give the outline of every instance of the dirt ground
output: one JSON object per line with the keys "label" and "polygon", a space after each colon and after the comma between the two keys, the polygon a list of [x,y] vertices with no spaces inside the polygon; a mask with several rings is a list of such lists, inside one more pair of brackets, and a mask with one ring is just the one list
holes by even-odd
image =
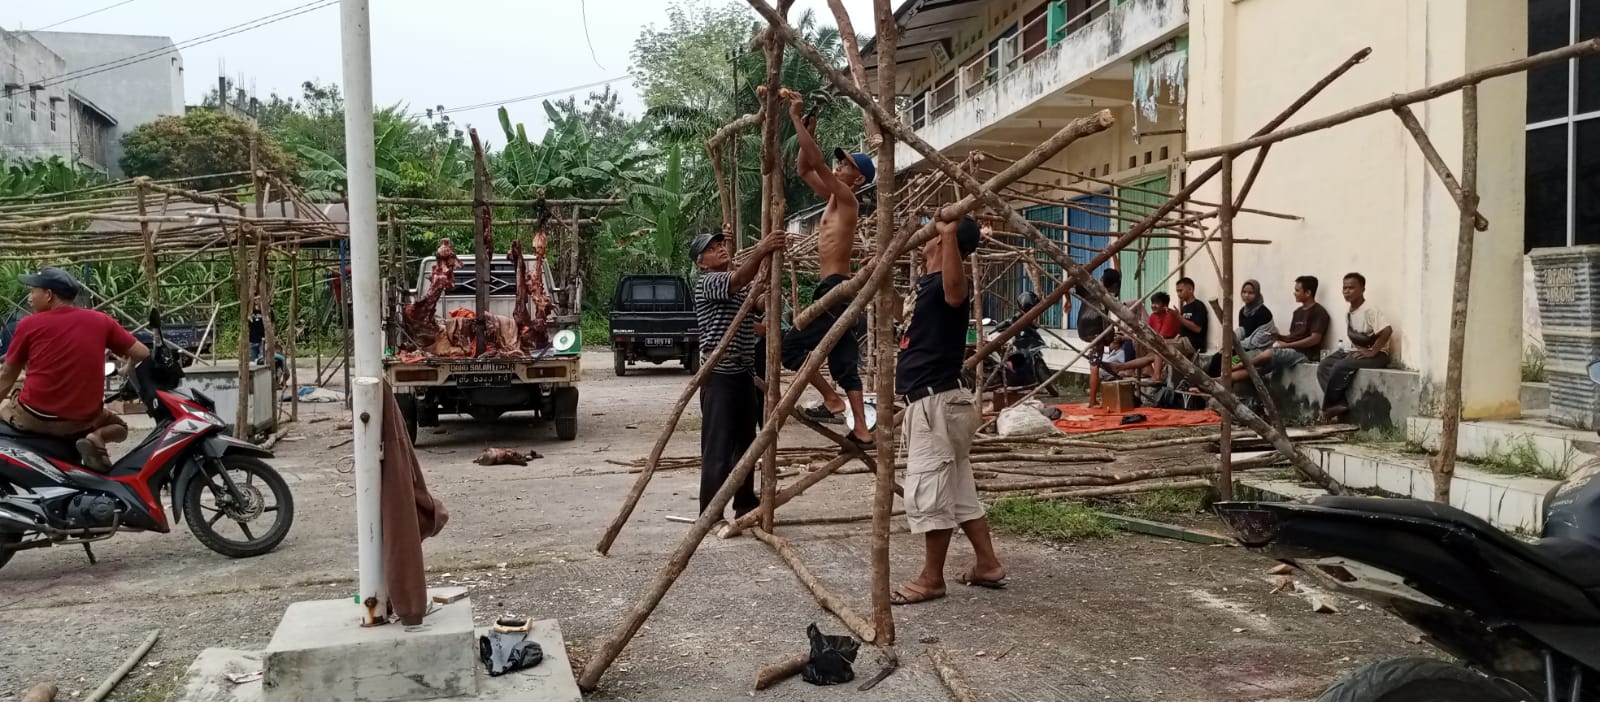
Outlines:
{"label": "dirt ground", "polygon": [[[867,694],[849,685],[822,689],[794,679],[752,696],[772,700],[870,699],[913,702],[947,698],[923,651],[942,645],[985,699],[1003,702],[1172,700],[1250,702],[1311,700],[1337,675],[1377,656],[1426,654],[1404,623],[1340,597],[1338,614],[1314,614],[1302,596],[1270,593],[1269,561],[1239,549],[1123,535],[1061,547],[1002,537],[997,546],[1011,573],[1011,587],[997,592],[954,585],[945,600],[895,610],[902,668]],[[448,417],[443,428],[422,430],[418,447],[430,488],[452,512],[443,535],[426,543],[431,585],[469,585],[480,623],[504,612],[559,618],[576,659],[594,649],[665,563],[687,526],[663,518],[694,513],[697,475],[689,470],[659,474],[608,558],[597,557],[592,547],[636,476],[606,462],[644,456],[687,377],[676,366],[636,369],[623,379],[612,375],[609,352],[586,354],[578,441],[557,442],[550,427],[514,417],[483,424]],[[349,448],[334,427],[343,412],[337,406],[305,405],[302,422],[278,447],[274,464],[288,476],[295,494],[296,522],[286,541],[273,554],[237,562],[209,552],[182,525],[171,534],[124,534],[95,546],[100,563],[91,567],[78,547],[23,552],[0,575],[0,701],[14,700],[33,682],[55,680],[69,701],[94,688],[152,628],[162,629],[160,642],[111,699],[163,701],[177,677],[203,647],[263,648],[289,602],[348,597],[354,593],[353,508]],[[814,621],[829,633],[846,633],[768,547],[749,538],[708,541],[590,700],[747,700],[756,669],[805,650],[805,626]],[[859,524],[784,528],[814,573],[862,613],[870,613],[867,526]],[[832,476],[783,510],[789,516],[866,512],[870,502],[870,475]],[[526,466],[477,466],[470,461],[487,446],[538,450],[544,457]],[[916,572],[921,546],[901,525],[893,538],[892,559],[897,581]],[[698,430],[677,435],[667,455],[697,454]],[[782,445],[822,445],[805,428],[785,430]],[[876,673],[879,660],[868,648],[856,666],[859,679]],[[952,578],[971,556],[960,537],[951,552]],[[699,427],[693,404],[688,425]]]}

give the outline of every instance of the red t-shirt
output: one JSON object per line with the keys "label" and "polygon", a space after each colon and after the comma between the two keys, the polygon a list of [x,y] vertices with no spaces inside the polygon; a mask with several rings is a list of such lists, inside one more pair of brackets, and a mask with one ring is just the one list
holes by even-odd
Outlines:
{"label": "red t-shirt", "polygon": [[135,338],[111,317],[98,311],[68,306],[27,315],[18,324],[6,357],[6,363],[24,367],[25,377],[19,401],[32,409],[71,421],[89,421],[99,416],[103,406],[105,352],[109,350],[120,355],[125,354],[136,342]]}
{"label": "red t-shirt", "polygon": [[1159,314],[1153,313],[1149,318],[1149,326],[1163,338],[1175,338],[1179,334],[1181,327],[1177,316],[1169,308],[1165,314]]}

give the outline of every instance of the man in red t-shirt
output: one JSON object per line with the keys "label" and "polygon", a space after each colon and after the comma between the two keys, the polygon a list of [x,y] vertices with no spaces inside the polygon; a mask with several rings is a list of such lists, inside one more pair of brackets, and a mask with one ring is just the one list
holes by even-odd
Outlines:
{"label": "man in red t-shirt", "polygon": [[[149,356],[149,350],[107,314],[73,305],[82,289],[67,272],[48,267],[32,275],[20,276],[21,282],[30,288],[29,299],[33,313],[20,320],[0,373],[0,419],[26,432],[76,439],[86,466],[103,471],[111,467],[106,445],[127,439],[127,424],[103,407],[105,351],[126,357],[136,364]],[[18,398],[9,399],[12,388],[25,368],[28,374]]]}

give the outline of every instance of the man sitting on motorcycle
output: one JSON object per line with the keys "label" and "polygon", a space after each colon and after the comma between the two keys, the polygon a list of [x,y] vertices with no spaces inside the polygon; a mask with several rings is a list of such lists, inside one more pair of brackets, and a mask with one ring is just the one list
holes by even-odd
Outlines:
{"label": "man sitting on motorcycle", "polygon": [[[75,439],[85,465],[103,472],[111,467],[106,445],[126,440],[129,430],[121,418],[105,409],[103,400],[105,351],[128,358],[134,365],[144,360],[151,352],[107,314],[73,305],[83,290],[69,273],[55,268],[46,268],[19,279],[28,288],[32,313],[20,320],[0,372],[0,419],[25,432]],[[11,390],[25,368],[28,376],[18,397],[10,400]]]}

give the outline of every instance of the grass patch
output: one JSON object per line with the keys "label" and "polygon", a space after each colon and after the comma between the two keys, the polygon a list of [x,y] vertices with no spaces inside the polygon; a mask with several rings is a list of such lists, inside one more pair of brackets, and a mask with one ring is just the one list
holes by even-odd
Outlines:
{"label": "grass patch", "polygon": [[703,423],[703,418],[698,415],[691,415],[680,418],[677,429],[679,431],[698,431],[702,429]]}
{"label": "grass patch", "polygon": [[1346,439],[1347,443],[1376,446],[1396,450],[1402,453],[1417,455],[1426,455],[1434,453],[1422,441],[1411,438],[1403,428],[1388,426],[1362,429],[1352,434]]}
{"label": "grass patch", "polygon": [[1475,464],[1488,472],[1502,475],[1529,476],[1553,480],[1564,479],[1574,458],[1571,454],[1562,457],[1546,456],[1537,447],[1531,437],[1521,436],[1502,444],[1496,443],[1486,455]]}
{"label": "grass patch", "polygon": [[1110,536],[1114,530],[1096,515],[1090,507],[1078,502],[1044,501],[1021,497],[1001,499],[991,505],[987,514],[988,521],[996,530],[1010,534],[1035,537],[1054,542],[1065,542],[1091,538],[1102,538]]}
{"label": "grass patch", "polygon": [[1543,347],[1532,344],[1525,346],[1520,368],[1521,372],[1521,381],[1526,382],[1537,382],[1542,383],[1547,381],[1547,353]]}
{"label": "grass patch", "polygon": [[610,347],[610,332],[609,317],[600,313],[591,312],[583,315],[580,330],[583,343],[586,347]]}
{"label": "grass patch", "polygon": [[1211,491],[1207,488],[1166,488],[1164,489],[1131,495],[1127,499],[1109,500],[1098,506],[1106,511],[1138,518],[1155,520],[1176,515],[1193,515],[1205,512],[1211,501]]}

